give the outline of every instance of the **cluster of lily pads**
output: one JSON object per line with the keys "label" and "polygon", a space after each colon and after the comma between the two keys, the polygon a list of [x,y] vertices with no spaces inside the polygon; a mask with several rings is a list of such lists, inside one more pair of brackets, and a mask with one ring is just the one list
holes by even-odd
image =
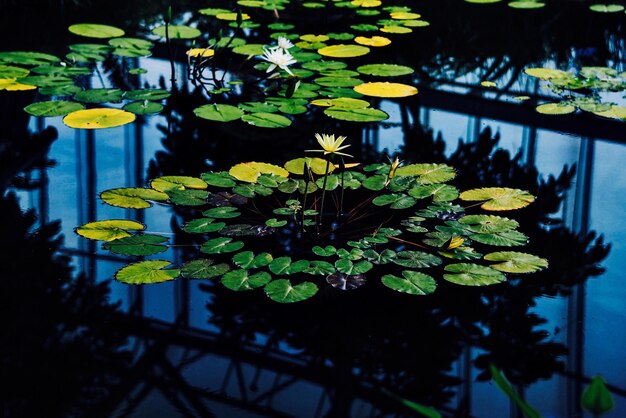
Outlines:
{"label": "cluster of lily pads", "polygon": [[626,107],[602,101],[601,93],[626,91],[626,72],[619,73],[614,69],[606,67],[582,67],[576,74],[562,70],[547,68],[529,68],[525,70],[528,75],[546,81],[545,88],[564,97],[558,102],[540,104],[536,109],[540,113],[554,115],[560,115],[573,113],[578,109],[582,111],[590,112],[603,117],[621,120],[626,120]]}
{"label": "cluster of lily pads", "polygon": [[[543,1],[535,0],[514,0],[507,3],[508,6],[515,9],[537,9],[542,8],[547,4]],[[593,4],[589,6],[589,10],[600,13],[618,13],[624,11],[624,6],[620,4],[602,4]],[[466,2],[476,4],[490,4],[502,2],[504,0],[465,0]]]}
{"label": "cluster of lily pads", "polygon": [[[203,173],[200,177],[166,176],[153,179],[148,188],[118,188],[105,191],[100,196],[103,202],[116,207],[144,209],[156,204],[195,208],[200,216],[188,219],[177,233],[185,234],[198,249],[198,256],[177,268],[167,268],[172,262],[165,260],[145,260],[129,264],[114,275],[117,280],[130,284],[160,283],[178,278],[220,280],[225,287],[239,292],[263,288],[268,297],[278,302],[296,302],[313,297],[323,281],[336,288],[346,290],[358,288],[368,280],[380,280],[387,288],[413,295],[426,295],[434,292],[441,280],[464,286],[486,286],[506,281],[506,274],[531,273],[547,267],[546,260],[531,254],[503,249],[524,246],[529,238],[517,230],[519,223],[513,219],[488,213],[521,209],[535,200],[527,191],[507,188],[481,188],[461,192],[449,183],[456,175],[455,169],[445,164],[401,164],[397,159],[391,163],[370,164],[358,170],[357,165],[331,161],[340,153],[342,138],[335,141],[333,136],[324,136],[328,141],[320,141],[328,158],[303,157],[288,161],[282,166],[259,162],[239,163],[227,171]],[[168,236],[147,232],[144,224],[130,220],[104,220],[85,224],[75,229],[78,234],[88,239],[104,241],[104,249],[119,254],[141,257],[162,253],[168,249]]]}

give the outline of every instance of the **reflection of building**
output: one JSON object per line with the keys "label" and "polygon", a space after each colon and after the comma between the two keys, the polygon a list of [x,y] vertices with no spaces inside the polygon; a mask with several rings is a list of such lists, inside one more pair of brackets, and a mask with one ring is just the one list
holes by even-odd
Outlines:
{"label": "reflection of building", "polygon": [[[283,345],[261,339],[258,344],[233,347],[221,340],[217,331],[206,324],[206,294],[198,290],[196,282],[179,281],[147,287],[133,287],[112,283],[113,293],[129,316],[120,319],[120,326],[127,326],[135,336],[137,361],[129,378],[114,396],[107,415],[132,416],[143,411],[178,411],[181,415],[204,416],[214,412],[221,416],[253,416],[302,416],[305,409],[311,417],[323,415],[331,402],[323,387],[333,378],[327,369],[298,357]],[[615,220],[623,203],[621,194],[625,189],[619,176],[624,147],[610,141],[622,140],[617,122],[589,125],[578,118],[550,119],[513,105],[495,104],[493,100],[454,92],[426,91],[422,93],[421,123],[442,130],[450,148],[460,135],[473,141],[483,126],[498,127],[503,137],[503,145],[513,152],[521,150],[527,163],[537,165],[545,174],[558,172],[564,164],[578,163],[578,178],[562,212],[574,230],[583,232],[593,228],[607,234],[609,241],[622,242],[626,227]],[[98,244],[79,239],[72,232],[73,227],[96,219],[133,218],[147,223],[152,231],[170,231],[169,213],[161,208],[135,213],[100,205],[97,194],[107,188],[144,185],[147,162],[160,146],[160,135],[155,128],[157,117],[145,124],[137,123],[122,128],[100,131],[71,131],[57,123],[60,134],[49,155],[59,166],[41,172],[42,184],[39,190],[23,194],[23,205],[39,210],[40,219],[62,219],[67,244],[65,252],[76,257],[77,265],[94,280],[106,280],[127,261],[100,250]],[[549,329],[557,340],[566,342],[573,354],[568,358],[568,374],[530,388],[526,396],[540,409],[558,416],[574,416],[579,403],[575,395],[590,375],[600,373],[614,386],[619,408],[626,409],[626,381],[619,368],[626,338],[614,332],[626,319],[619,295],[625,291],[616,282],[621,248],[617,246],[608,263],[608,273],[598,282],[579,287],[569,299],[541,299],[536,310],[550,319],[550,327],[560,327],[560,333]],[[467,394],[473,416],[487,416],[495,410],[508,411],[507,400],[490,385],[473,382],[474,372],[469,363],[476,351],[469,349],[456,365],[456,372],[465,382],[460,391],[459,400]],[[371,404],[379,395],[364,383],[357,392],[362,401],[354,402],[353,416],[382,416]],[[367,141],[378,149],[395,147],[390,130],[368,131]],[[180,256],[175,249],[164,256],[175,259]],[[609,335],[614,338],[609,348],[603,338]],[[561,397],[566,385],[570,398]],[[403,122],[390,110],[394,122]],[[568,136],[555,131],[565,129]],[[592,131],[599,139],[589,138]]]}

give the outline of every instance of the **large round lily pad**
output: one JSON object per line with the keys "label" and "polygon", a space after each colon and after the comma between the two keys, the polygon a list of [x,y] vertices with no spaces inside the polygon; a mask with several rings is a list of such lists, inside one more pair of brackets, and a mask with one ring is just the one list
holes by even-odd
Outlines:
{"label": "large round lily pad", "polygon": [[80,24],[76,24],[72,25],[67,29],[72,33],[81,36],[92,38],[98,38],[102,39],[120,37],[126,33],[122,29],[112,26],[99,24],[85,23]]}
{"label": "large round lily pad", "polygon": [[543,269],[548,266],[547,260],[531,254],[519,252],[504,251],[486,254],[484,260],[499,262],[490,266],[492,268],[503,272],[512,273],[532,273]]}
{"label": "large round lily pad", "polygon": [[457,284],[471,286],[485,286],[500,283],[506,281],[506,278],[503,273],[494,269],[476,264],[468,263],[461,263],[457,264],[446,265],[445,270],[449,274],[444,274],[443,278],[448,281]]}
{"label": "large round lily pad", "polygon": [[417,88],[406,84],[383,82],[368,82],[352,88],[357,92],[364,95],[376,97],[391,98],[396,98],[412,96],[417,94],[418,92]]}
{"label": "large round lily pad", "polygon": [[180,270],[174,269],[163,270],[163,268],[169,266],[171,262],[163,260],[152,260],[148,261],[143,261],[126,266],[116,272],[115,279],[124,283],[131,284],[148,284],[159,283],[172,280],[180,275]]}
{"label": "large round lily pad", "polygon": [[135,221],[125,220],[104,220],[87,223],[74,229],[76,233],[81,236],[92,240],[105,241],[110,241],[121,238],[131,236],[131,234],[127,231],[140,231],[145,229],[145,225]]}
{"label": "large round lily pad", "polygon": [[432,294],[436,289],[437,285],[435,280],[429,275],[419,272],[408,270],[402,271],[403,278],[398,277],[390,274],[384,275],[381,280],[384,285],[391,289],[404,293],[415,295],[425,295]]}
{"label": "large round lily pad", "polygon": [[314,283],[308,282],[304,282],[294,286],[288,279],[280,279],[279,280],[275,280],[266,285],[264,290],[267,296],[274,301],[282,303],[293,303],[308,299],[315,295],[319,289]]}
{"label": "large round lily pad", "polygon": [[43,117],[50,117],[63,116],[76,111],[84,109],[83,105],[79,103],[67,101],[46,101],[34,103],[24,108],[26,112],[34,116]]}
{"label": "large round lily pad", "polygon": [[325,56],[336,58],[345,58],[356,57],[365,55],[370,52],[370,49],[366,46],[350,44],[339,44],[318,49],[318,54]]}
{"label": "large round lily pad", "polygon": [[518,189],[506,188],[498,188],[493,187],[487,188],[474,189],[463,192],[460,196],[461,200],[470,201],[483,201],[481,208],[492,211],[498,211],[519,209],[525,207],[534,201],[535,197],[526,191]]}

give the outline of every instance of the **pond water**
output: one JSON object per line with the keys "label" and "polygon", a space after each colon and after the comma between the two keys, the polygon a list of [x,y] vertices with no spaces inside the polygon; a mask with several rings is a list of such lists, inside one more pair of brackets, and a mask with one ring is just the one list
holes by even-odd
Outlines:
{"label": "pond water", "polygon": [[[594,375],[604,378],[615,406],[602,417],[626,416],[626,289],[621,282],[626,265],[624,106],[626,81],[625,14],[620,0],[605,9],[584,1],[523,2],[529,9],[512,7],[508,2],[308,1],[175,2],[167,35],[191,32],[195,40],[158,37],[170,4],[163,1],[29,2],[2,3],[0,49],[0,220],[5,236],[0,257],[1,306],[6,319],[1,342],[4,416],[11,417],[49,416],[70,417],[388,417],[421,416],[480,417],[524,417],[517,402],[491,379],[500,370],[532,409],[526,416],[591,417],[587,388]],[[78,227],[102,220],[129,220],[142,223],[157,241],[129,247],[157,249],[138,258],[127,247],[86,238]],[[337,171],[325,180],[325,160],[306,182],[287,162],[302,157],[327,157],[303,151],[319,148],[315,133],[346,136],[345,160],[331,154]],[[83,108],[122,108],[139,114],[130,123],[103,129],[79,129],[63,116]],[[517,251],[532,257],[516,261],[518,271],[450,271],[451,263],[488,263],[459,251],[457,246],[482,252]],[[86,28],[67,29],[78,22],[110,25],[152,43],[109,46],[109,38],[84,37]],[[291,37],[294,62],[270,72],[258,54],[284,36]],[[537,198],[529,205],[519,197],[457,199],[459,191],[494,187],[528,191]],[[111,203],[103,192],[122,188],[151,190],[146,209]],[[167,270],[149,270],[156,283],[135,285],[122,282],[143,280],[127,266],[149,260],[166,260],[175,280],[163,280]],[[33,117],[23,107],[50,100],[66,100],[72,108],[56,117]],[[495,225],[496,239],[465,217],[479,213],[516,219]],[[399,82],[404,98],[395,91],[357,93],[364,82]],[[83,97],[78,92],[104,88],[131,91],[122,99]],[[195,278],[189,261],[210,258],[217,264],[202,266],[204,274],[226,265],[214,278]],[[259,255],[290,257],[284,265],[248,259],[237,243]],[[166,176],[186,176],[184,190],[173,190],[151,180]],[[49,58],[9,55],[5,51],[34,51],[63,57],[64,66]],[[216,52],[206,59],[184,55],[191,46]],[[334,189],[303,200],[309,188],[325,189],[328,181]],[[203,218],[202,233],[189,232],[191,220]],[[476,206],[485,201],[502,206],[488,213]],[[322,51],[336,44],[349,44],[348,52]],[[294,205],[313,210],[310,215],[288,209]],[[391,164],[397,156],[402,162],[396,177]],[[245,215],[230,219],[231,205]],[[255,160],[272,166],[238,166]],[[457,285],[467,279],[480,286]],[[394,77],[377,72],[402,71]]]}

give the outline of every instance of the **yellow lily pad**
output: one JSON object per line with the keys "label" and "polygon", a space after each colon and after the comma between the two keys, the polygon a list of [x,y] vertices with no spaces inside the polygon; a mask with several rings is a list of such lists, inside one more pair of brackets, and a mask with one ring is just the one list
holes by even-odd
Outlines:
{"label": "yellow lily pad", "polygon": [[[232,21],[236,21],[237,19],[237,13],[220,13],[214,16],[216,17],[216,18],[221,20]],[[241,15],[241,19],[244,20],[249,20],[250,16],[246,13],[242,13]]]}
{"label": "yellow lily pad", "polygon": [[593,112],[595,114],[599,116],[615,119],[626,121],[626,107],[613,105],[609,110]]}
{"label": "yellow lily pad", "polygon": [[133,113],[118,109],[106,108],[93,108],[95,109],[79,110],[71,113],[64,117],[63,123],[72,128],[83,129],[101,129],[121,126],[133,122],[136,117]]}
{"label": "yellow lily pad", "polygon": [[81,236],[92,240],[107,241],[111,241],[117,239],[127,237],[132,235],[127,231],[140,231],[145,229],[145,225],[135,221],[125,220],[104,220],[87,223],[74,229],[76,233]]}
{"label": "yellow lily pad", "polygon": [[289,172],[283,168],[275,165],[259,162],[247,162],[245,163],[241,163],[234,166],[229,170],[229,174],[233,177],[241,181],[256,183],[260,174],[271,174],[283,177],[288,177]]}
{"label": "yellow lily pad", "polygon": [[393,12],[390,14],[392,19],[401,20],[413,20],[418,19],[422,16],[420,14],[408,12]]}
{"label": "yellow lily pad", "polygon": [[[321,175],[325,174],[326,170],[327,160],[321,158],[315,157],[304,157],[290,160],[286,162],[284,166],[290,173],[295,174],[302,175],[304,172],[304,168],[305,162],[311,171],[316,174]],[[328,171],[330,173],[335,170],[335,166],[331,164]]]}
{"label": "yellow lily pad", "polygon": [[572,76],[568,72],[560,70],[547,68],[528,68],[524,70],[527,75],[545,80],[556,78],[566,78]]}
{"label": "yellow lily pad", "polygon": [[205,57],[210,57],[215,55],[215,51],[213,49],[207,48],[193,48],[185,52],[189,57],[193,57],[195,58],[200,57],[207,58]]}
{"label": "yellow lily pad", "polygon": [[370,52],[369,48],[365,46],[349,44],[340,44],[322,48],[317,51],[320,55],[337,58],[345,58],[356,57],[365,55]]}
{"label": "yellow lily pad", "polygon": [[359,6],[365,8],[377,7],[381,5],[383,3],[379,0],[354,0],[350,3],[355,6]]}
{"label": "yellow lily pad", "polygon": [[562,115],[572,113],[577,109],[573,106],[568,104],[552,103],[546,103],[536,107],[536,111],[542,114],[551,115]]}
{"label": "yellow lily pad", "polygon": [[385,37],[378,36],[374,36],[370,38],[361,36],[357,36],[354,41],[359,44],[368,46],[379,47],[385,46],[390,44],[391,40]]}
{"label": "yellow lily pad", "polygon": [[382,32],[397,34],[404,34],[413,32],[412,28],[400,26],[385,26],[379,30]]}
{"label": "yellow lily pad", "polygon": [[491,81],[482,81],[480,84],[481,86],[490,88],[495,87],[497,87],[497,84],[495,82]]}
{"label": "yellow lily pad", "polygon": [[4,79],[0,79],[0,91],[4,90],[9,91],[19,91],[32,90],[38,88],[35,86],[21,83],[17,82],[15,78],[8,78]]}
{"label": "yellow lily pad", "polygon": [[359,85],[353,88],[353,90],[367,96],[391,98],[412,96],[417,94],[418,92],[417,88],[405,84],[385,82],[370,82]]}
{"label": "yellow lily pad", "polygon": [[518,189],[506,188],[500,188],[490,187],[490,188],[471,189],[460,194],[460,199],[466,201],[481,201],[485,202],[481,206],[482,209],[493,211],[498,211],[519,209],[525,207],[534,201],[535,197],[526,191]]}

